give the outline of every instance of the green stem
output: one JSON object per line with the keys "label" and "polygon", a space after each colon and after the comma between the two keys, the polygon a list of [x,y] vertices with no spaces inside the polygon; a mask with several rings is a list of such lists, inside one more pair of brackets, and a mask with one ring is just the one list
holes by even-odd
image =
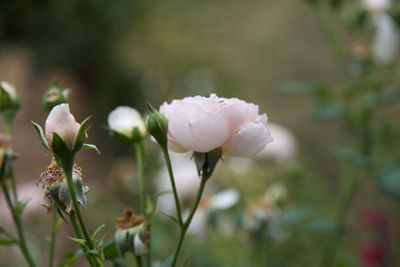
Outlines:
{"label": "green stem", "polygon": [[1,226],[0,227],[0,234],[3,234],[11,240],[17,240],[17,238],[12,234],[6,230]]}
{"label": "green stem", "polygon": [[50,246],[49,261],[49,267],[53,267],[54,265],[54,254],[56,238],[56,233],[58,225],[57,221],[58,223],[57,211],[53,204],[53,208],[52,225],[52,230],[50,242]]}
{"label": "green stem", "polygon": [[177,259],[187,230],[196,211],[201,199],[205,186],[206,183],[209,177],[208,176],[208,167],[205,163],[202,169],[202,176],[200,186],[194,203],[191,209],[189,216],[181,226],[181,230],[177,246],[170,267],[174,267],[176,265]]}
{"label": "green stem", "polygon": [[[92,241],[83,218],[76,196],[75,188],[73,182],[72,174],[73,170],[73,160],[71,160],[67,162],[63,162],[63,167],[67,182],[68,188],[74,209],[75,213],[76,213],[79,224],[82,230],[83,236],[87,243],[87,245],[90,249],[94,249],[94,245]],[[96,259],[97,263],[96,266],[102,266],[102,263],[97,260]],[[89,256],[87,255],[88,260],[89,260]]]}
{"label": "green stem", "polygon": [[135,254],[136,263],[138,267],[142,267],[143,265],[142,258],[140,256],[136,256]]}
{"label": "green stem", "polygon": [[179,224],[182,228],[183,224],[183,220],[182,218],[180,205],[179,198],[176,187],[174,177],[171,163],[167,147],[162,147],[162,151],[164,156],[165,162],[166,162],[169,175],[173,193],[176,207],[178,218]]}
{"label": "green stem", "polygon": [[[144,166],[143,162],[144,156],[144,151],[143,146],[141,142],[136,142],[132,145],[135,151],[139,182],[139,193],[140,201],[141,213],[145,215],[147,217],[146,193],[145,189],[144,176]],[[151,244],[151,240],[148,244],[149,252],[146,256],[146,260],[147,266],[151,266]],[[150,236],[151,233],[150,224],[149,226],[148,224],[147,229]],[[139,256],[140,260],[142,259]]]}
{"label": "green stem", "polygon": [[323,267],[328,267],[332,266],[338,245],[345,229],[345,222],[347,215],[351,202],[353,194],[357,186],[357,180],[354,174],[354,167],[348,164],[344,167],[344,171],[341,183],[341,186],[334,219],[335,225],[335,230],[333,234],[328,241],[320,266]]}
{"label": "green stem", "polygon": [[335,29],[335,25],[339,23],[337,22],[335,23],[331,21],[328,21],[329,18],[325,12],[329,12],[323,10],[323,5],[313,5],[313,9],[316,16],[317,21],[329,45],[335,60],[337,70],[338,70],[344,81],[349,81],[348,67],[342,41],[340,40],[340,36],[338,36],[337,29]]}
{"label": "green stem", "polygon": [[[0,180],[2,189],[8,206],[11,212],[14,223],[17,229],[17,233],[19,241],[18,244],[29,266],[35,267],[36,265],[31,255],[27,245],[20,215],[14,206],[11,199],[6,181],[7,172],[7,166],[12,157],[4,155],[3,168],[1,174]],[[18,203],[17,199],[15,203]]]}
{"label": "green stem", "polygon": [[[71,223],[75,232],[76,236],[81,239],[83,239],[83,236],[81,230],[77,221],[76,215],[74,211],[72,210],[69,215]],[[96,266],[92,258],[93,257],[86,256],[88,261],[90,265],[94,267]],[[87,251],[87,247],[83,245],[81,245],[82,250],[86,253]]]}
{"label": "green stem", "polygon": [[134,151],[135,151],[137,167],[138,171],[139,189],[139,195],[140,201],[141,213],[145,215],[146,213],[146,203],[144,179],[143,160],[143,145],[139,142],[133,144]]}

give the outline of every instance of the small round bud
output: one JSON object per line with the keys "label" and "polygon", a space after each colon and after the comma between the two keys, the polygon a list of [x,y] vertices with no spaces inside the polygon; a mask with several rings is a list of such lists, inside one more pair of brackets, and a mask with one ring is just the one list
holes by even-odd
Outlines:
{"label": "small round bud", "polygon": [[146,129],[145,124],[140,113],[136,109],[126,106],[119,106],[110,113],[108,117],[108,126],[112,133],[118,137],[122,141],[128,143],[141,141],[145,136],[147,132]]}
{"label": "small round bud", "polygon": [[0,112],[8,112],[15,113],[19,108],[21,104],[21,101],[15,89],[15,87],[4,81],[3,81],[1,82],[0,83]]}
{"label": "small round bud", "polygon": [[148,103],[149,113],[147,123],[149,133],[153,136],[160,145],[161,147],[166,148],[167,146],[168,138],[167,140],[168,126],[168,121],[165,116],[149,104]]}
{"label": "small round bud", "polygon": [[61,89],[57,82],[55,82],[50,86],[44,94],[42,99],[42,103],[43,107],[48,114],[52,109],[55,106],[63,103],[67,103],[68,101],[69,89],[61,90]]}

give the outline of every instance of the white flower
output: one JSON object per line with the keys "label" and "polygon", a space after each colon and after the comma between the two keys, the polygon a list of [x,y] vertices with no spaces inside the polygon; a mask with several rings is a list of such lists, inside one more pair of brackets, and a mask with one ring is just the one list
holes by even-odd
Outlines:
{"label": "white flower", "polygon": [[274,141],[259,153],[257,154],[255,158],[260,160],[271,161],[275,163],[282,164],[288,163],[294,159],[296,155],[297,149],[297,142],[293,134],[286,128],[280,125],[273,123],[269,123],[269,127]]}
{"label": "white flower", "polygon": [[77,123],[74,117],[70,112],[68,104],[61,104],[54,107],[49,114],[47,119],[45,123],[45,134],[48,143],[51,147],[53,138],[53,133],[57,133],[66,144],[70,150],[72,150],[79,130],[81,125]]}
{"label": "white flower", "polygon": [[169,148],[179,152],[190,150],[203,153],[211,151],[217,148],[221,148],[224,155],[230,156],[245,157],[254,155],[263,149],[272,139],[266,124],[268,119],[266,114],[259,114],[259,109],[257,105],[240,100],[236,98],[224,98],[218,97],[212,93],[209,98],[200,96],[189,97],[179,100],[173,100],[171,104],[165,103],[160,107],[160,111],[168,120],[168,142]]}
{"label": "white flower", "polygon": [[388,8],[390,6],[391,2],[390,0],[362,0],[362,2],[366,9],[371,12],[381,12]]}
{"label": "white flower", "polygon": [[374,16],[375,34],[373,39],[372,48],[372,56],[374,61],[379,64],[384,65],[391,63],[396,57],[398,52],[399,38],[398,30],[394,21],[389,15],[384,13]]}
{"label": "white flower", "polygon": [[137,128],[139,134],[139,138],[143,138],[146,133],[146,127],[141,115],[137,110],[128,106],[119,106],[111,112],[108,116],[108,125],[111,130],[125,136],[130,139],[135,139],[134,133],[134,129]]}

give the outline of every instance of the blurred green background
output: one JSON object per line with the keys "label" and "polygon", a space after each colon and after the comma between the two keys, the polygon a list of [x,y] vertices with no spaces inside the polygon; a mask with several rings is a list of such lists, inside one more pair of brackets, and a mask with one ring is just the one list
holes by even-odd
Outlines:
{"label": "blurred green background", "polygon": [[[86,214],[91,230],[104,223],[106,239],[113,238],[115,219],[122,214],[123,208],[136,205],[136,170],[131,151],[109,135],[105,127],[108,113],[118,105],[130,105],[145,114],[147,100],[157,107],[165,101],[192,95],[208,95],[212,93],[225,97],[237,97],[259,105],[261,111],[267,113],[270,121],[280,124],[291,130],[297,139],[299,152],[296,160],[285,166],[278,166],[259,162],[246,174],[233,174],[225,163],[220,163],[216,185],[220,189],[236,187],[243,195],[237,207],[226,212],[239,228],[242,214],[252,200],[264,192],[268,185],[277,182],[284,184],[288,191],[288,198],[279,207],[284,215],[280,226],[288,236],[281,242],[269,241],[258,243],[242,229],[227,237],[211,226],[200,242],[197,238],[187,238],[181,261],[187,260],[187,266],[317,266],[323,249],[321,245],[332,227],[329,221],[334,209],[342,163],[331,154],[332,147],[346,145],[343,125],[338,121],[314,122],[307,115],[314,103],[312,97],[287,95],[277,89],[284,80],[294,79],[329,85],[334,94],[342,88],[346,80],[335,64],[335,56],[329,48],[329,36],[325,35],[318,16],[308,1],[294,0],[244,1],[228,0],[204,1],[102,0],[39,1],[1,0],[0,5],[0,79],[14,84],[23,99],[23,106],[16,117],[13,144],[20,157],[16,164],[16,171],[19,183],[37,181],[40,174],[50,161],[30,124],[31,120],[43,125],[46,117],[40,103],[43,92],[56,80],[65,88],[72,88],[70,104],[72,112],[79,121],[92,114],[89,141],[100,149],[101,155],[81,151],[77,159],[90,189]],[[369,266],[360,262],[360,254],[370,232],[363,225],[365,212],[381,214],[388,221],[385,230],[390,239],[386,240],[385,263],[377,266],[397,266],[399,259],[398,202],[382,193],[373,180],[364,177],[350,208],[348,223],[351,231],[347,231],[338,251],[337,266]],[[33,215],[27,216],[25,223],[36,258],[46,266],[48,244],[42,236],[50,235],[51,215],[39,208]],[[175,226],[160,219],[155,228],[154,257],[160,259],[167,257],[176,239]],[[149,189],[155,190],[154,178],[162,162],[157,159],[159,151],[156,145],[146,139],[146,177]],[[69,225],[62,225],[57,242],[57,255],[60,263],[63,255],[75,248],[75,243],[63,237],[72,235]],[[25,266],[16,248],[0,247],[0,266]],[[385,111],[384,115],[389,118],[400,115],[398,105]],[[343,47],[351,47],[353,41],[342,37]],[[128,186],[122,182],[124,177],[133,183]],[[75,266],[85,266],[85,261],[78,261]]]}

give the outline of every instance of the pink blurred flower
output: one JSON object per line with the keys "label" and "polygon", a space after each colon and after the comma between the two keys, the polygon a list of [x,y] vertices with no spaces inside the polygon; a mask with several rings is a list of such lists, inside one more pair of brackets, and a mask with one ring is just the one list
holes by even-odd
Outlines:
{"label": "pink blurred flower", "polygon": [[385,245],[379,242],[371,242],[366,245],[362,250],[360,255],[360,259],[364,266],[372,267],[383,266],[385,265],[386,258],[387,252],[386,254],[387,249]]}
{"label": "pink blurred flower", "polygon": [[259,108],[257,105],[240,100],[236,98],[221,98],[212,93],[209,98],[200,96],[189,97],[179,100],[173,100],[171,104],[165,103],[160,107],[160,111],[168,120],[168,144],[170,149],[180,152],[191,150],[198,152],[208,152],[220,147],[225,155],[242,157],[253,156],[262,150],[272,139],[270,132],[266,126],[267,118],[266,114],[259,114]]}
{"label": "pink blurred flower", "polygon": [[54,107],[51,111],[45,123],[45,133],[47,141],[51,147],[52,143],[53,133],[57,133],[63,140],[71,151],[73,147],[75,142],[75,140],[77,135],[80,127],[80,124],[76,122],[75,118],[70,112],[68,104],[61,104]]}

